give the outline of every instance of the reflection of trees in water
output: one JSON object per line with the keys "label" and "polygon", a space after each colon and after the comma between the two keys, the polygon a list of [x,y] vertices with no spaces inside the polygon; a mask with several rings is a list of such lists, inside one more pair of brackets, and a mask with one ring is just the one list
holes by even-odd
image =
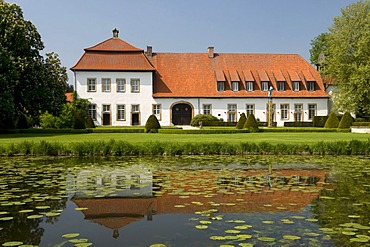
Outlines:
{"label": "reflection of trees in water", "polygon": [[[9,203],[13,202],[24,203],[23,205],[0,206],[0,211],[5,211],[10,213],[2,216],[10,216],[14,217],[12,220],[0,222],[0,227],[3,228],[0,232],[0,244],[9,241],[21,241],[27,244],[38,245],[44,233],[44,229],[40,227],[44,217],[44,223],[53,224],[58,221],[58,216],[50,217],[44,216],[38,219],[27,219],[27,216],[36,214],[64,209],[66,206],[67,198],[58,196],[65,194],[60,190],[65,181],[63,169],[49,164],[44,161],[33,161],[29,163],[10,160],[3,168],[7,170],[2,173],[2,177],[0,181],[8,186],[0,189],[0,196],[6,193]],[[33,209],[34,211],[30,213],[19,213],[19,211],[25,209]],[[35,208],[38,206],[49,206],[50,208],[41,210]]]}
{"label": "reflection of trees in water", "polygon": [[[357,223],[369,227],[370,217],[370,177],[369,168],[365,173],[366,168],[356,169],[351,170],[351,164],[347,164],[346,170],[336,170],[335,174],[326,178],[326,183],[330,183],[330,187],[326,186],[326,189],[321,190],[320,197],[313,202],[312,212],[316,215],[319,220],[320,227],[332,228],[339,233],[332,236],[333,241],[339,246],[358,246],[351,242],[348,240],[356,236],[347,236],[340,233],[343,231],[350,231],[351,229],[342,230],[346,227],[340,225],[347,223]],[[369,235],[368,230],[355,229],[356,234],[360,234]],[[348,217],[352,215],[355,217]]]}

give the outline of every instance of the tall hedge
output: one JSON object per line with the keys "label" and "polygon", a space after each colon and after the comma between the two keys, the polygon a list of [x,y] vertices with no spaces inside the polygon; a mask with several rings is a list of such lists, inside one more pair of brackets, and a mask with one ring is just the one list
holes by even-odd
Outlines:
{"label": "tall hedge", "polygon": [[247,129],[251,131],[255,131],[258,130],[258,123],[255,118],[254,115],[255,114],[249,114],[247,118],[243,128]]}
{"label": "tall hedge", "polygon": [[330,113],[326,122],[325,123],[324,128],[338,128],[339,125],[339,121],[337,115],[333,112],[331,113]]}
{"label": "tall hedge", "polygon": [[346,112],[341,119],[339,123],[338,128],[343,129],[350,128],[352,125],[354,121],[354,119],[352,117],[349,112]]}
{"label": "tall hedge", "polygon": [[158,133],[158,129],[162,128],[161,127],[160,124],[158,120],[154,114],[150,115],[145,125],[145,132],[148,133]]}
{"label": "tall hedge", "polygon": [[245,113],[242,113],[240,116],[239,120],[236,126],[236,129],[243,129],[244,125],[246,121],[246,118]]}

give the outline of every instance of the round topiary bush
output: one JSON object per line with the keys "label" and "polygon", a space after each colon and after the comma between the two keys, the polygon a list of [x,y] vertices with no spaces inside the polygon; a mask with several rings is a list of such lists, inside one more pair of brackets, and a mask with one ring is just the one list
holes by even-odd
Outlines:
{"label": "round topiary bush", "polygon": [[202,122],[202,126],[210,126],[217,122],[217,123],[222,121],[218,119],[218,118],[212,115],[208,114],[198,114],[192,119],[190,125],[198,127],[200,124],[200,122]]}
{"label": "round topiary bush", "polygon": [[150,115],[145,125],[145,132],[148,133],[158,133],[158,129],[162,128],[161,127],[160,124],[158,120],[154,114]]}
{"label": "round topiary bush", "polygon": [[236,129],[243,129],[244,125],[246,121],[246,118],[245,113],[242,113],[240,116],[239,120],[236,126]]}
{"label": "round topiary bush", "polygon": [[352,125],[354,121],[354,120],[350,114],[349,112],[346,112],[341,119],[341,121],[339,123],[338,128],[343,129],[350,128]]}
{"label": "round topiary bush", "polygon": [[339,122],[337,115],[333,112],[331,113],[330,113],[326,122],[325,123],[324,128],[338,128]]}
{"label": "round topiary bush", "polygon": [[251,131],[258,131],[258,123],[255,118],[254,115],[255,114],[252,114],[248,115],[248,116],[246,120],[243,128],[246,129],[250,130]]}

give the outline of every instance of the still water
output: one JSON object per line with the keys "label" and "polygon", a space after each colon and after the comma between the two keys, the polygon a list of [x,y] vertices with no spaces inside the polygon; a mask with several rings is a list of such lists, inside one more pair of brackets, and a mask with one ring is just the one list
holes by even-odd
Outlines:
{"label": "still water", "polygon": [[203,156],[199,157],[93,159],[69,159],[0,158],[0,245],[7,246],[197,246],[370,246],[370,163],[368,157],[338,157],[248,156],[238,157]]}

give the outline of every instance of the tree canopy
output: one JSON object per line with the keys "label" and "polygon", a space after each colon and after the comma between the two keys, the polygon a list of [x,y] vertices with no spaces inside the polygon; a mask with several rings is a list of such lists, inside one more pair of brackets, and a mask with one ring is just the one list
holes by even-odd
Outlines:
{"label": "tree canopy", "polygon": [[24,19],[22,10],[18,5],[6,3],[5,1],[0,0],[0,103],[0,128],[11,128],[15,126],[18,118],[21,114],[25,114],[36,120],[40,113],[47,111],[54,114],[58,114],[62,108],[61,106],[66,102],[65,95],[65,91],[67,87],[67,77],[66,68],[61,66],[58,55],[54,53],[48,53],[45,58],[39,54],[44,49],[44,45],[36,28],[31,22]]}
{"label": "tree canopy", "polygon": [[341,111],[349,111],[358,114],[370,114],[370,1],[366,0],[351,4],[342,10],[341,16],[336,17],[327,34],[321,34],[312,41],[311,58],[311,62],[315,63],[319,53],[325,52],[325,68],[322,72],[333,79],[338,87],[338,89],[333,98],[334,103],[336,108]]}

